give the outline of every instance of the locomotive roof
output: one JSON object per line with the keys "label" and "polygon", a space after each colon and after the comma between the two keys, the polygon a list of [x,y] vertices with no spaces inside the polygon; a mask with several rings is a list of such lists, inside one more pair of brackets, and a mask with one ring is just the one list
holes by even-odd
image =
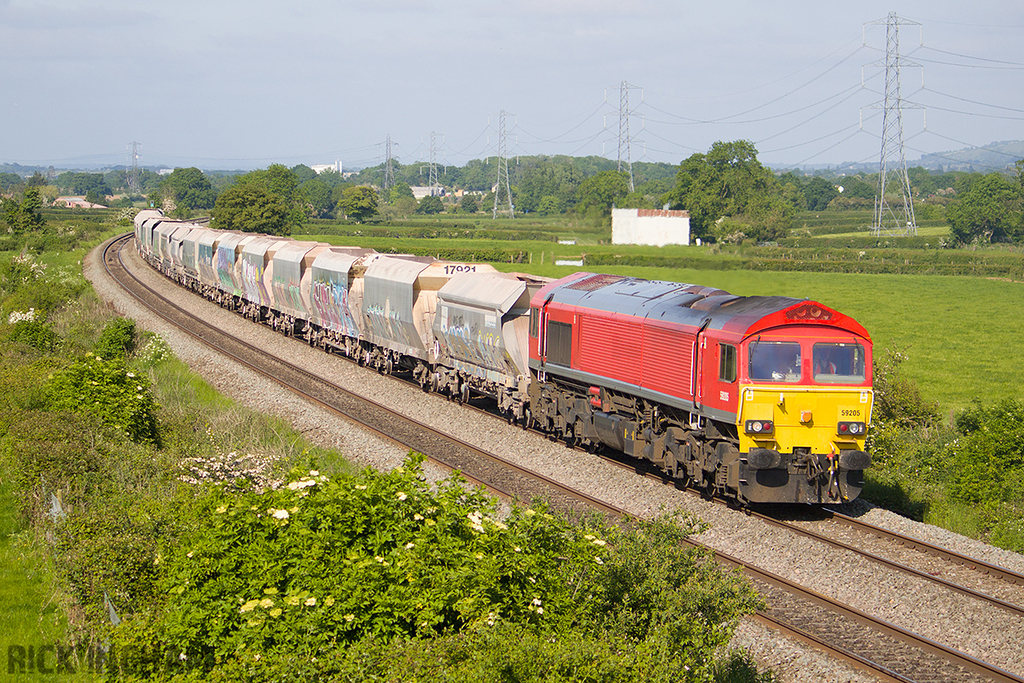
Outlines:
{"label": "locomotive roof", "polygon": [[547,300],[563,304],[669,323],[683,324],[698,327],[708,321],[708,328],[746,336],[779,325],[803,323],[834,325],[870,339],[866,330],[853,319],[814,301],[778,296],[736,296],[725,291],[699,285],[649,280],[624,276],[584,273],[576,273],[546,286],[533,298],[536,306]]}

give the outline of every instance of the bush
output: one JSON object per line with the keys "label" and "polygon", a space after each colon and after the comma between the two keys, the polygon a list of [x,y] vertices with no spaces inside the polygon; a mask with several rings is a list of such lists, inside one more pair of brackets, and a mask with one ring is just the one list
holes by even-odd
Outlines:
{"label": "bush", "polygon": [[888,348],[881,357],[875,355],[873,362],[873,375],[874,403],[871,421],[894,425],[902,428],[931,426],[938,418],[938,403],[923,399],[915,382],[905,377],[900,368],[907,357],[903,351],[895,348]]}
{"label": "bush", "polygon": [[34,319],[25,319],[15,323],[8,339],[12,342],[24,344],[44,353],[53,352],[60,339],[45,321]]}
{"label": "bush", "polygon": [[130,371],[122,360],[106,360],[90,354],[83,360],[74,362],[69,367],[54,374],[47,386],[47,391],[52,409],[60,411],[82,411],[94,414],[106,424],[120,429],[135,443],[158,443],[157,425],[155,413],[156,407],[147,378]]}
{"label": "bush", "polygon": [[75,509],[59,527],[54,548],[59,572],[76,605],[83,609],[93,625],[110,623],[105,600],[106,595],[120,618],[146,612],[149,605],[158,600],[156,579],[159,567],[153,562],[158,541],[171,538],[167,511],[141,497],[121,496],[111,491],[105,500],[94,499],[90,505]]}
{"label": "bush", "polygon": [[129,318],[117,317],[107,323],[94,349],[94,355],[106,359],[119,359],[123,360],[132,355],[135,348],[135,321]]}
{"label": "bush", "polygon": [[14,480],[15,490],[22,502],[23,511],[30,517],[38,518],[41,511],[49,506],[48,494],[60,494],[65,501],[81,498],[85,491],[95,487],[100,466],[100,456],[94,445],[96,424],[88,418],[74,414],[30,410],[18,413],[9,427],[2,444],[3,457],[8,475]]}
{"label": "bush", "polygon": [[978,404],[960,413],[955,420],[955,428],[959,436],[950,443],[942,457],[949,463],[949,490],[952,498],[969,503],[989,505],[1015,501],[1024,502],[1024,489],[1021,485],[1021,473],[1024,469],[1024,404],[1013,399],[1007,399],[989,408]]}

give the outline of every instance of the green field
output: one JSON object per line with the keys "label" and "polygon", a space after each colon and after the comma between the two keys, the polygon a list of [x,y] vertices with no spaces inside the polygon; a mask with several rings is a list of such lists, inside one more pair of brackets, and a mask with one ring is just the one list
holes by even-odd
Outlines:
{"label": "green field", "polygon": [[[439,256],[447,250],[512,250],[523,252],[523,263],[495,263],[501,270],[526,272],[549,277],[562,277],[581,268],[552,265],[556,259],[579,259],[581,254],[620,253],[633,256],[672,257],[695,262],[699,268],[666,268],[623,266],[587,266],[585,270],[699,284],[721,288],[739,295],[778,295],[814,299],[855,318],[869,330],[878,353],[888,348],[902,349],[909,358],[904,365],[905,373],[918,383],[925,397],[939,402],[942,414],[967,406],[977,398],[987,403],[1004,397],[1020,397],[1024,371],[1020,366],[1019,337],[1024,330],[1019,314],[1024,308],[1024,283],[977,277],[922,275],[756,271],[738,269],[741,251],[725,252],[714,247],[628,247],[599,244],[564,245],[542,240],[507,241],[479,239],[392,239],[355,236],[303,235],[299,239],[314,239],[337,244],[356,244],[382,251],[400,252],[433,250]],[[918,250],[921,259],[962,256],[963,252]]]}

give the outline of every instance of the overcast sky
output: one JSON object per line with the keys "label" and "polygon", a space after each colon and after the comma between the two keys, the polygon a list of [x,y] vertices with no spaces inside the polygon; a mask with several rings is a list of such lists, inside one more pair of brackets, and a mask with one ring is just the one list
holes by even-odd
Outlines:
{"label": "overcast sky", "polygon": [[904,133],[908,162],[928,153],[1024,138],[1024,5],[1021,0],[913,0],[905,2],[622,0],[361,0],[202,0],[0,0],[0,162],[62,166],[126,163],[130,143],[139,142],[143,164],[224,169],[341,162],[347,170],[382,163],[388,136],[401,163],[429,161],[434,132],[437,162],[456,165],[498,153],[500,112],[505,111],[508,156],[537,154],[602,155],[617,159],[622,87],[627,82],[630,159],[676,163],[718,140],[751,139],[762,161],[776,166],[878,161],[881,145],[887,16],[898,14]]}

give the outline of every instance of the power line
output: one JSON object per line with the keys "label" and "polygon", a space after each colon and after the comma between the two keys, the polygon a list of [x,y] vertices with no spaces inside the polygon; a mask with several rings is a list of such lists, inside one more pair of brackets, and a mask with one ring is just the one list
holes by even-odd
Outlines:
{"label": "power line", "polygon": [[971,68],[1005,68],[1024,69],[1024,63],[990,59],[988,58],[972,56],[940,49],[924,45],[920,45],[919,49],[931,50],[942,54],[996,64],[1004,65],[1004,67],[986,67],[982,65],[959,64],[944,62],[937,62],[945,65],[956,66],[961,66]]}

